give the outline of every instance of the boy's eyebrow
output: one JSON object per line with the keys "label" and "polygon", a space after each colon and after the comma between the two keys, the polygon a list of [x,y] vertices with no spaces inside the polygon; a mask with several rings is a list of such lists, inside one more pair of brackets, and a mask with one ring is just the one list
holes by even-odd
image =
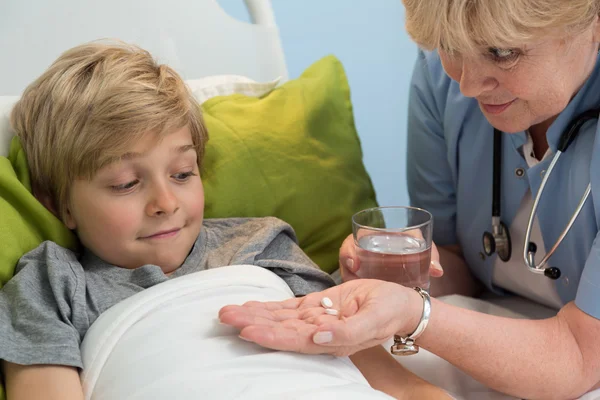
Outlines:
{"label": "boy's eyebrow", "polygon": [[177,153],[181,154],[191,150],[195,150],[195,146],[192,144],[189,144],[185,145],[178,147],[175,149]]}
{"label": "boy's eyebrow", "polygon": [[117,158],[119,160],[129,160],[141,157],[143,155],[142,153],[134,152],[128,152]]}
{"label": "boy's eyebrow", "polygon": [[[136,152],[128,152],[119,157],[120,160],[129,160],[141,157],[145,154],[137,152]],[[192,144],[188,144],[181,146],[173,148],[173,149],[176,153],[181,154],[191,150],[195,150],[195,146]]]}

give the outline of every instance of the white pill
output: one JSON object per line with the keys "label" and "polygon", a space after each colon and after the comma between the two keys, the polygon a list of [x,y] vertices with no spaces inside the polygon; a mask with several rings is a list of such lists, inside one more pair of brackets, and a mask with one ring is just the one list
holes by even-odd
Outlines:
{"label": "white pill", "polygon": [[327,297],[323,297],[321,301],[321,305],[325,308],[331,308],[333,305],[333,303],[331,299]]}
{"label": "white pill", "polygon": [[332,315],[337,316],[338,314],[338,310],[334,309],[327,308],[326,310],[325,308],[325,313],[329,315]]}

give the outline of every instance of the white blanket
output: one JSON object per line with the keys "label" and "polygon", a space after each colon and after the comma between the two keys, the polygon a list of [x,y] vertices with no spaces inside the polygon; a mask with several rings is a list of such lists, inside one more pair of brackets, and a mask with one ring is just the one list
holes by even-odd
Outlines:
{"label": "white blanket", "polygon": [[84,368],[81,377],[86,399],[264,399],[323,399],[342,398],[346,400],[359,399],[389,399],[390,397],[371,388],[362,375],[349,359],[329,356],[312,356],[272,351],[239,339],[237,330],[219,323],[217,317],[219,308],[228,304],[241,304],[250,300],[281,300],[294,296],[285,282],[269,271],[255,266],[231,266],[201,272],[174,279],[146,290],[116,305],[100,316],[88,332],[81,346]]}

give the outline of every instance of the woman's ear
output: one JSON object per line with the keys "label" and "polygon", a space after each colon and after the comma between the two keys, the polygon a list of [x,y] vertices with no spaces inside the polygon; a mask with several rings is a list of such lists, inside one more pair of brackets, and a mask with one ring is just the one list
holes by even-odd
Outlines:
{"label": "woman's ear", "polygon": [[596,18],[596,19],[593,24],[593,38],[596,43],[600,44],[600,16],[599,14]]}

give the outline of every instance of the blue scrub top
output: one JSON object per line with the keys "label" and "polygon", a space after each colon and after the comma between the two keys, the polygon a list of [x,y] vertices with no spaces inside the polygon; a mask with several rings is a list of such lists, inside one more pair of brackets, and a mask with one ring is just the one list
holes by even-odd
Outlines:
{"label": "blue scrub top", "polygon": [[[476,100],[461,95],[458,83],[452,80],[443,70],[438,52],[419,52],[411,83],[408,122],[407,167],[409,193],[412,205],[429,210],[434,216],[434,241],[438,246],[460,244],[465,258],[474,275],[493,291],[500,292],[492,283],[494,256],[488,257],[483,254],[482,235],[484,231],[491,231],[493,128],[481,112]],[[548,181],[540,202],[537,214],[546,250],[552,247],[570,219],[590,181],[592,192],[581,213],[568,234],[549,261],[548,265],[560,268],[562,275],[555,283],[559,295],[565,303],[574,300],[581,310],[600,320],[600,243],[598,231],[600,219],[600,136],[597,121],[592,119],[582,127],[577,138],[560,158]],[[530,169],[518,149],[526,142],[526,133],[521,133],[503,135],[501,219],[509,227],[528,188],[534,197],[540,186],[543,172],[549,167],[551,156]],[[596,66],[589,79],[547,131],[548,145],[554,154],[559,138],[571,120],[582,112],[600,106],[600,61]],[[519,168],[527,172],[521,176],[516,172]],[[513,250],[512,257],[523,258]]]}

